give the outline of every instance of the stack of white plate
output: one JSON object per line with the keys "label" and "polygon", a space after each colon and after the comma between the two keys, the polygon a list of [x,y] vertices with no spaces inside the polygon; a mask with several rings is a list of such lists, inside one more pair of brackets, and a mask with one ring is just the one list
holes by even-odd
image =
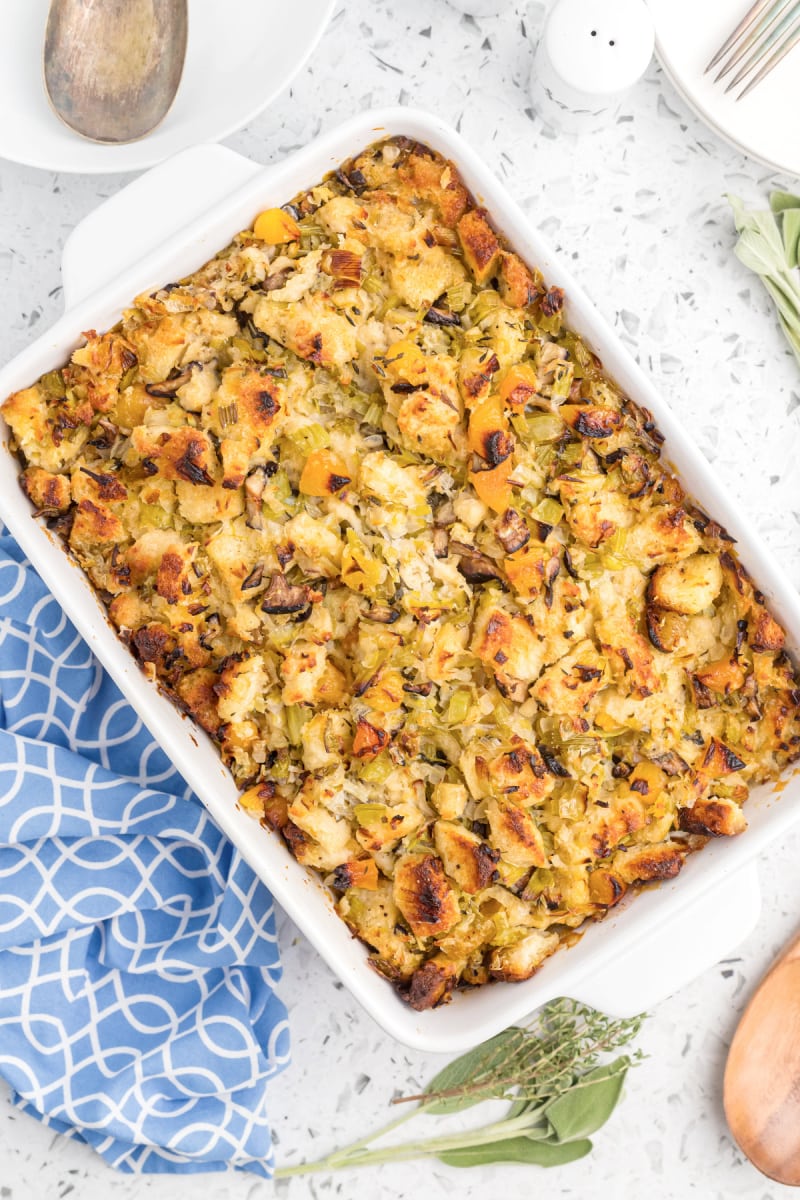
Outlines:
{"label": "stack of white plate", "polygon": [[754,0],[648,0],[656,22],[657,40],[656,52],[665,72],[690,107],[721,136],[746,154],[772,168],[790,175],[800,176],[800,45],[788,54],[773,72],[740,102],[735,99],[743,84],[726,94],[725,87],[735,71],[718,83],[713,82],[717,70],[704,74],[707,63],[748,11]]}

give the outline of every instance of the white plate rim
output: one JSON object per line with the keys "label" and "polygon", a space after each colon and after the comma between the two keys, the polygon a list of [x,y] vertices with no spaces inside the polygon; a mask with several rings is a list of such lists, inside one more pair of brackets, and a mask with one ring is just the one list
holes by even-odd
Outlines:
{"label": "white plate rim", "polygon": [[775,172],[791,178],[798,178],[792,168],[768,158],[741,142],[734,136],[720,126],[707,112],[678,79],[669,64],[660,42],[657,37],[655,48],[656,59],[663,73],[680,97],[687,105],[695,116],[699,119],[715,134],[740,153]]}

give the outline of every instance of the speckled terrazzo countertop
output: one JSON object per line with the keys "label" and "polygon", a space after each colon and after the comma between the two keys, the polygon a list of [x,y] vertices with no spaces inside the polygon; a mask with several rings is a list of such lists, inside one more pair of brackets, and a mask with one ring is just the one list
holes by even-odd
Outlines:
{"label": "speckled terrazzo countertop", "polygon": [[[352,0],[336,14],[312,61],[283,98],[227,143],[262,163],[272,161],[358,110],[397,102],[428,108],[450,121],[480,151],[537,224],[567,257],[592,298],[654,379],[799,587],[800,583],[800,500],[794,463],[800,455],[800,377],[761,291],[732,255],[733,231],[723,193],[731,190],[753,201],[781,181],[728,147],[694,118],[654,65],[626,101],[617,121],[603,132],[581,140],[548,132],[528,109],[527,85],[532,55],[529,39],[543,6],[508,3],[503,18],[464,18],[443,0]],[[0,1091],[0,1200],[125,1200],[129,1198],[231,1200],[368,1195],[392,1200],[424,1194],[430,1199],[546,1195],[548,1199],[646,1195],[652,1200],[776,1199],[793,1193],[759,1176],[740,1156],[727,1135],[719,1099],[726,1048],[749,992],[783,942],[800,925],[799,833],[762,860],[763,913],[758,928],[733,955],[654,1010],[640,1042],[650,1057],[630,1078],[626,1099],[598,1139],[591,1158],[548,1174],[512,1167],[461,1172],[431,1163],[396,1165],[368,1172],[269,1185],[244,1176],[137,1179],[114,1174],[89,1152],[14,1111]],[[317,1155],[383,1122],[383,1108],[395,1090],[417,1090],[442,1062],[397,1045],[366,1017],[286,918],[280,937],[286,971],[281,991],[291,1011],[295,1063],[271,1088],[278,1161],[297,1161],[301,1152]],[[61,176],[1,162],[0,172],[0,357],[6,361],[56,318],[61,309],[59,261],[61,245],[73,225],[128,178]]]}

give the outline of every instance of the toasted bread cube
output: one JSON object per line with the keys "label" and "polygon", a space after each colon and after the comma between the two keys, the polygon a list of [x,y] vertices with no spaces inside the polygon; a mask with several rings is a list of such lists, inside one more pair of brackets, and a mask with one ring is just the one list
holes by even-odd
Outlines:
{"label": "toasted bread cube", "polygon": [[476,834],[457,823],[440,820],[434,825],[434,840],[437,852],[442,859],[446,873],[462,890],[470,894],[480,891],[494,880],[497,862],[500,856],[499,851],[494,851]]}
{"label": "toasted bread cube", "polygon": [[517,803],[525,805],[542,803],[554,788],[554,778],[548,771],[541,755],[535,747],[525,743],[519,738],[515,738],[511,749],[500,754],[488,764],[489,781],[493,791],[502,795],[508,795]]}
{"label": "toasted bread cube", "polygon": [[785,634],[779,625],[765,609],[759,609],[755,618],[754,627],[750,635],[750,641],[752,648],[760,652],[767,651],[778,651],[782,649],[785,643]]}
{"label": "toasted bread cube", "polygon": [[563,404],[559,409],[559,414],[566,424],[583,437],[594,439],[603,439],[612,436],[622,424],[622,414],[617,410],[609,407],[580,404]]}
{"label": "toasted bread cube", "polygon": [[670,563],[689,557],[697,552],[701,544],[700,535],[685,509],[677,506],[663,506],[653,510],[638,521],[626,539],[625,554],[644,566]]}
{"label": "toasted bread cube", "polygon": [[491,833],[491,842],[501,852],[504,859],[516,866],[526,866],[543,867],[547,861],[542,834],[530,813],[524,808],[510,800],[491,797],[487,802],[486,811]]}
{"label": "toasted bread cube", "polygon": [[534,277],[518,255],[504,251],[501,255],[501,262],[499,278],[500,282],[500,293],[505,303],[516,308],[525,308],[535,300],[538,294],[538,289]]}
{"label": "toasted bread cube", "polygon": [[509,982],[519,982],[530,978],[546,958],[556,950],[559,944],[559,936],[555,933],[535,930],[527,933],[518,941],[510,945],[494,949],[490,959],[490,973],[493,978]]}
{"label": "toasted bread cube", "polygon": [[532,682],[539,674],[545,655],[545,645],[529,621],[521,615],[512,615],[499,607],[488,603],[483,608],[476,619],[471,649],[495,675],[501,683],[509,679]]}
{"label": "toasted bread cube", "polygon": [[441,952],[424,963],[412,976],[407,996],[408,1003],[416,1011],[424,1011],[448,1002],[455,984],[462,970],[463,963],[456,962]]}
{"label": "toasted bread cube", "polygon": [[408,979],[422,962],[422,955],[414,950],[412,935],[403,930],[399,923],[399,911],[392,894],[391,882],[381,880],[376,889],[372,890],[353,887],[347,890],[337,905],[338,911],[356,936],[362,939],[377,952],[379,968],[392,979]]}
{"label": "toasted bread cube", "polygon": [[497,269],[500,263],[501,249],[498,239],[490,225],[483,210],[474,209],[463,215],[456,226],[466,262],[479,284],[485,283]]}
{"label": "toasted bread cube", "polygon": [[457,821],[463,813],[468,799],[468,791],[464,784],[443,781],[434,786],[432,797],[432,803],[444,821]]}
{"label": "toasted bread cube", "polygon": [[627,885],[672,879],[678,875],[682,867],[686,850],[673,843],[667,842],[658,844],[634,847],[629,850],[618,851],[613,860],[613,869]]}
{"label": "toasted bread cube", "polygon": [[51,426],[57,418],[51,415],[44,392],[38,384],[14,393],[5,400],[0,411],[12,431],[26,462],[52,473],[60,472],[72,462],[80,451],[88,436],[88,428],[83,426],[73,429],[64,429],[62,437],[54,438]]}
{"label": "toasted bread cube", "polygon": [[734,836],[743,832],[747,827],[747,821],[739,805],[730,798],[713,797],[697,799],[692,807],[679,809],[679,826],[683,831],[693,834],[710,837]]}
{"label": "toasted bread cube", "polygon": [[258,328],[302,358],[318,366],[337,368],[349,376],[349,365],[358,355],[356,333],[353,326],[317,293],[311,293],[290,304],[274,300],[266,296],[258,300],[254,308],[253,321]]}
{"label": "toasted bread cube", "polygon": [[69,475],[55,474],[38,467],[29,467],[20,476],[24,492],[38,510],[49,513],[67,511],[71,502],[71,492]]}
{"label": "toasted bread cube", "polygon": [[677,563],[659,566],[651,577],[648,587],[648,599],[662,608],[684,614],[694,615],[703,612],[713,604],[722,586],[723,576],[718,557],[712,554],[698,553]]}
{"label": "toasted bread cube", "polygon": [[552,713],[572,717],[579,716],[598,692],[605,686],[605,675],[606,661],[590,640],[586,639],[578,644],[573,651],[546,669],[534,685],[533,694],[542,706]]}
{"label": "toasted bread cube", "polygon": [[417,937],[421,939],[440,935],[448,930],[458,921],[460,914],[456,895],[446,877],[442,861],[433,854],[406,854],[398,860],[395,870],[393,890],[394,899],[400,911]]}

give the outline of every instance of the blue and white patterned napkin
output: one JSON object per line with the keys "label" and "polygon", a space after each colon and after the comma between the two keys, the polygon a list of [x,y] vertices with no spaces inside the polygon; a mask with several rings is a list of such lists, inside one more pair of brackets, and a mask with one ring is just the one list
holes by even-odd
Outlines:
{"label": "blue and white patterned napkin", "polygon": [[272,988],[280,976],[272,898],[231,844],[224,838],[97,661],[13,541],[0,527],[0,1074],[10,1083],[16,1104],[54,1128],[86,1141],[117,1169],[149,1173],[245,1169],[270,1176],[272,1155],[266,1100],[267,1081],[289,1062],[288,1014]]}

